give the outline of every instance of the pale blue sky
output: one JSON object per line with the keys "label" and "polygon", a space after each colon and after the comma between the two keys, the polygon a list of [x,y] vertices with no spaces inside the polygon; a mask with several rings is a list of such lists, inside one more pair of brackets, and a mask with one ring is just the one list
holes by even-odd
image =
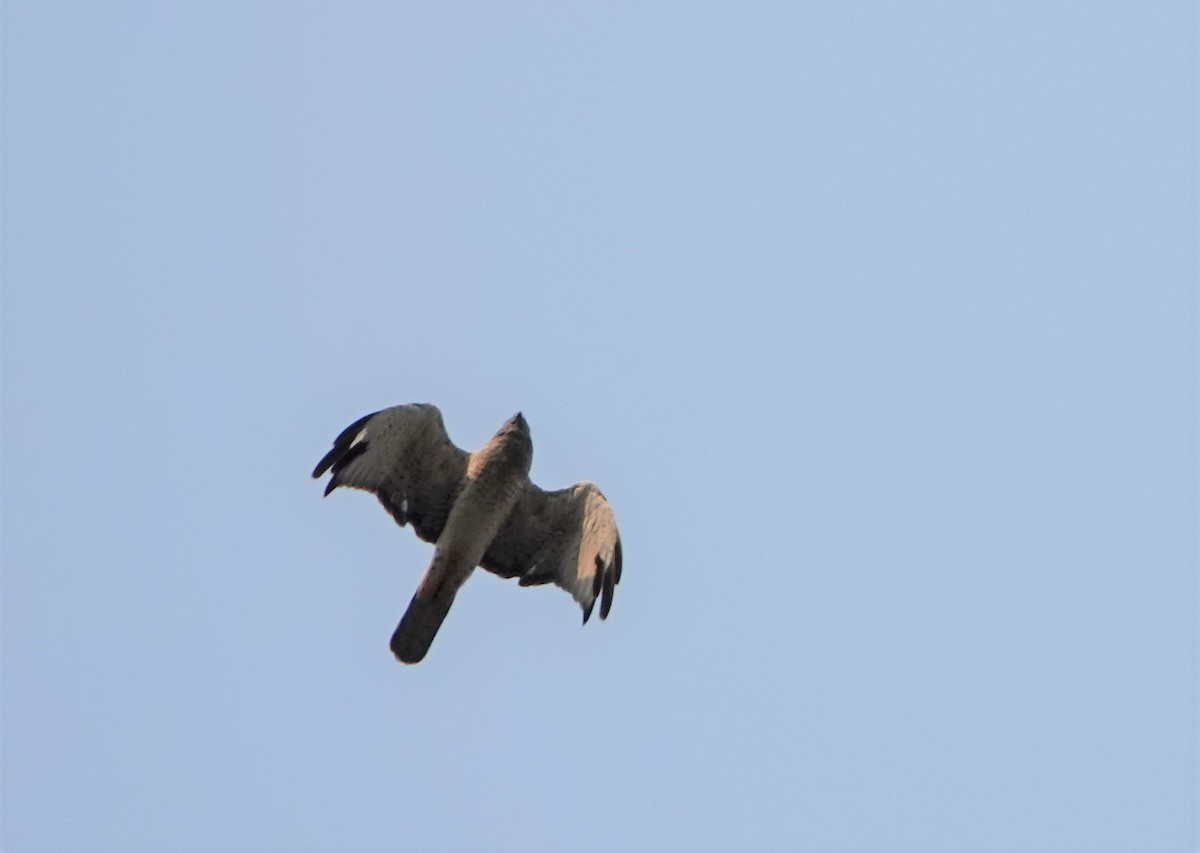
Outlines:
{"label": "pale blue sky", "polygon": [[[1195,11],[1192,2],[799,2],[789,3],[9,2],[3,18],[3,849],[698,848],[1186,849],[1196,843],[1195,482]],[[595,479],[616,507],[627,558],[611,619],[582,628],[569,597],[478,574],[465,588],[424,664],[401,668],[386,643],[431,553],[365,494],[340,492],[325,500],[308,473],[339,430],[365,412],[409,400],[438,403],[457,443],[475,448],[518,408],[532,425],[535,481],[548,488]]]}

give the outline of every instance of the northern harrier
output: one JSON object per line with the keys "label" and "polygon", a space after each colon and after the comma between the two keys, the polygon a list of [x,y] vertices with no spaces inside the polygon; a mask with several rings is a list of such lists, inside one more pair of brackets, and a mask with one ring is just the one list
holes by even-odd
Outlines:
{"label": "northern harrier", "polygon": [[451,443],[438,408],[427,403],[391,407],[362,418],[345,428],[313,471],[314,479],[332,470],[324,495],[341,485],[372,492],[401,527],[410,524],[421,539],[436,544],[432,560],[390,641],[392,652],[403,663],[417,663],[425,656],[458,591],[477,565],[505,578],[518,577],[521,587],[555,582],[581,605],[585,625],[599,596],[601,620],[607,617],[622,568],[621,542],[610,505],[596,486],[586,481],[558,491],[544,492],[528,479],[533,448],[525,418],[518,412],[479,450],[471,454]]}

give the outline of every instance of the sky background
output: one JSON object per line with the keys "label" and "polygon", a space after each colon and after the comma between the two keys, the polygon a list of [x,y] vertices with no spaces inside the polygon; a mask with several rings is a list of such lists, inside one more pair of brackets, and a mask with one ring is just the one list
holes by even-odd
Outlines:
{"label": "sky background", "polygon": [[[1197,842],[1195,494],[1196,11],[1192,2],[403,3],[399,2],[9,2],[3,4],[3,710],[0,827],[3,850],[702,848],[1188,849]],[[519,408],[532,426],[535,482],[550,489],[594,479],[616,508],[626,566],[610,620],[587,625],[565,593],[475,574],[422,665],[395,664],[386,643],[432,552],[361,492],[322,493],[308,474],[341,428],[374,409],[413,400],[437,403],[456,443],[474,449]]]}

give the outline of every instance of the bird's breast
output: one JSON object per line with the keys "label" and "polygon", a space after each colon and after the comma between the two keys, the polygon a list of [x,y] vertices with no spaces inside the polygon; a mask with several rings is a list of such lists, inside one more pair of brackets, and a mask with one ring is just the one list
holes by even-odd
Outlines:
{"label": "bird's breast", "polygon": [[516,503],[523,489],[527,476],[526,469],[513,464],[512,456],[491,443],[471,456],[468,467],[466,479],[452,507],[436,549],[448,559],[476,566]]}

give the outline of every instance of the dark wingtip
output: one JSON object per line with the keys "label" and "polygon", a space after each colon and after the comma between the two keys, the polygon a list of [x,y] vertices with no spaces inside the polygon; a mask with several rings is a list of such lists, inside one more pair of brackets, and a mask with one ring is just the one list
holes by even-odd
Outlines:
{"label": "dark wingtip", "polygon": [[598,553],[595,558],[595,566],[593,578],[593,586],[592,591],[594,597],[600,594],[604,571],[604,564]]}
{"label": "dark wingtip", "polygon": [[365,441],[352,446],[354,440],[370,419],[380,412],[375,412],[359,419],[343,430],[334,440],[332,449],[325,454],[314,469],[312,475],[314,479],[319,477],[332,467],[342,467],[365,449]]}
{"label": "dark wingtip", "polygon": [[604,575],[600,614],[601,620],[605,620],[609,613],[612,605],[615,580],[613,572],[605,572]]}
{"label": "dark wingtip", "polygon": [[321,476],[333,465],[336,458],[342,452],[341,448],[335,447],[325,454],[317,464],[312,473],[312,477],[315,479]]}
{"label": "dark wingtip", "polygon": [[615,544],[614,561],[614,584],[619,583],[621,579],[623,558],[621,541],[618,536]]}
{"label": "dark wingtip", "polygon": [[328,496],[332,490],[336,488],[338,485],[337,477],[335,476],[331,477],[324,490],[323,496]]}
{"label": "dark wingtip", "polygon": [[586,625],[592,613],[594,605],[594,600],[587,605],[587,606],[583,608],[583,613],[582,624]]}

